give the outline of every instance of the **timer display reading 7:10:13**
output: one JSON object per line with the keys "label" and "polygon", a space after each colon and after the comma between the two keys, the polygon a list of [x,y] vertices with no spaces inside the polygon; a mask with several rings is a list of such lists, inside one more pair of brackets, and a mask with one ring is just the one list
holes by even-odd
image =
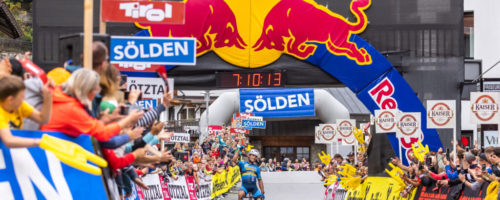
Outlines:
{"label": "timer display reading 7:10:13", "polygon": [[225,88],[249,88],[272,87],[283,87],[283,77],[281,72],[233,72],[229,73],[223,72],[219,72],[221,73],[217,73],[217,86]]}

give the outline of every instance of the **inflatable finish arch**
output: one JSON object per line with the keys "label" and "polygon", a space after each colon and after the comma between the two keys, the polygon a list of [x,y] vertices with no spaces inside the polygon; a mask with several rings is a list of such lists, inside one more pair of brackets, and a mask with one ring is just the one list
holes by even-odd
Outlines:
{"label": "inflatable finish arch", "polygon": [[[246,68],[256,68],[264,66],[273,62],[283,54],[288,54],[317,66],[330,74],[350,88],[372,113],[377,109],[392,109],[396,108],[404,112],[422,112],[421,124],[426,125],[426,110],[409,85],[385,57],[368,43],[356,34],[363,32],[369,22],[364,12],[371,4],[371,0],[352,0],[350,7],[351,11],[356,18],[354,23],[311,0],[187,0],[186,5],[185,25],[152,24],[136,24],[144,30],[137,35],[185,37],[196,37],[198,41],[197,54],[201,55],[209,51],[213,51],[224,60],[234,65]],[[407,155],[411,148],[411,144],[419,140],[428,145],[432,151],[437,151],[442,145],[435,129],[428,129],[423,126],[421,138],[413,138],[408,141],[402,139],[403,154]],[[388,135],[395,153],[398,154],[399,143],[393,132]]]}

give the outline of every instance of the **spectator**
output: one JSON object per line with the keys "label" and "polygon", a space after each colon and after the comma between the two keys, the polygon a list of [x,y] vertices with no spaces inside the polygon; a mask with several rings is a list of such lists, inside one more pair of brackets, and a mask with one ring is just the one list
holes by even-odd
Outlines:
{"label": "spectator", "polygon": [[24,101],[25,96],[24,92],[26,88],[21,78],[9,75],[0,78],[0,136],[4,145],[9,148],[30,147],[38,146],[40,143],[40,139],[30,139],[14,136],[11,134],[10,129],[23,129],[23,118],[28,118],[40,124],[43,124],[48,122],[50,118],[52,107],[52,96],[48,85],[44,86],[43,91],[44,104],[41,112],[38,111]]}
{"label": "spectator", "polygon": [[99,75],[94,71],[86,69],[79,69],[73,73],[67,81],[61,87],[57,87],[53,93],[53,112],[49,123],[42,126],[42,130],[53,131],[60,131],[70,136],[76,137],[83,133],[93,136],[100,141],[106,141],[115,135],[119,133],[122,128],[129,127],[135,124],[143,114],[142,112],[132,111],[128,116],[117,122],[106,124],[91,116],[92,105],[91,103],[95,96],[100,92],[99,79]]}

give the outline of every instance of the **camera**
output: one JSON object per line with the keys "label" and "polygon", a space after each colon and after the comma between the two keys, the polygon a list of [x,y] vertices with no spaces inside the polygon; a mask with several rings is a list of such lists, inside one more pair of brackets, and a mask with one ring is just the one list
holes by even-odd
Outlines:
{"label": "camera", "polygon": [[119,114],[122,115],[128,115],[129,113],[130,105],[124,105],[120,107],[120,109]]}
{"label": "camera", "polygon": [[432,164],[432,158],[431,157],[427,157],[426,160],[425,164],[428,166],[431,166]]}

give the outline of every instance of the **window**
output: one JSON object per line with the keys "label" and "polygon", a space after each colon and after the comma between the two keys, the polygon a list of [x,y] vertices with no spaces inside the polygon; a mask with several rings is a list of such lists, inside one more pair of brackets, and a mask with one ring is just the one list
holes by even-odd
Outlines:
{"label": "window", "polygon": [[288,158],[294,162],[296,158],[297,159],[301,160],[302,158],[306,158],[306,160],[310,160],[310,151],[309,147],[269,147],[269,146],[263,148],[263,154],[264,158],[268,159],[272,158],[276,158],[278,162],[280,162],[284,160],[284,158]]}
{"label": "window", "polygon": [[474,56],[474,13],[472,12],[465,12],[464,15],[464,32],[465,52],[465,58],[473,58]]}
{"label": "window", "polygon": [[301,160],[302,158],[306,158],[306,160],[309,160],[309,147],[297,147],[297,159]]}

